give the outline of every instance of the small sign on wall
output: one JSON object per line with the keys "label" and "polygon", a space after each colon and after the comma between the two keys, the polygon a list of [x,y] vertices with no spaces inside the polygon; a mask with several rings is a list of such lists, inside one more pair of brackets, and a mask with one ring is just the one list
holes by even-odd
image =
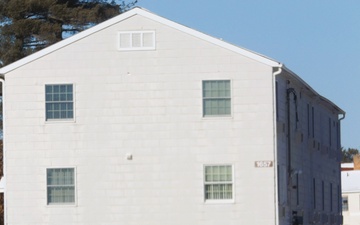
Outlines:
{"label": "small sign on wall", "polygon": [[273,161],[255,161],[255,167],[258,168],[264,168],[273,167]]}

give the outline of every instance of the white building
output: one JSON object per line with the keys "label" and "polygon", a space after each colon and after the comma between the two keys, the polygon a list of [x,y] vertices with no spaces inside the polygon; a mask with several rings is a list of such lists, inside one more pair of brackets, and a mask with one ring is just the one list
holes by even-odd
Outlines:
{"label": "white building", "polygon": [[0,69],[0,74],[4,77],[5,115],[5,170],[6,224],[11,225],[53,225],[57,224],[78,225],[120,224],[133,225],[176,225],[291,224],[290,220],[297,220],[296,224],[341,224],[340,149],[340,121],[345,112],[315,91],[294,73],[279,62],[204,34],[139,8],[136,8],[5,67]]}
{"label": "white building", "polygon": [[345,163],[341,164],[342,170],[341,174],[342,188],[342,200],[343,208],[342,206],[343,214],[343,218],[344,216],[343,223],[345,225],[360,225],[360,155],[354,157],[354,163]]}

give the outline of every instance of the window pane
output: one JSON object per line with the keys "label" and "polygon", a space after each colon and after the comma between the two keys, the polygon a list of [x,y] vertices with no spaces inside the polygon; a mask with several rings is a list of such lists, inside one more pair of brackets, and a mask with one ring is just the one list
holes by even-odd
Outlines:
{"label": "window pane", "polygon": [[56,119],[60,118],[60,114],[59,111],[54,111],[53,114],[53,118],[58,118]]}
{"label": "window pane", "polygon": [[60,97],[58,93],[53,93],[53,101],[59,101],[60,99]]}
{"label": "window pane", "polygon": [[151,33],[143,33],[143,47],[152,47],[154,45],[153,42],[154,41],[153,36],[155,34]]}
{"label": "window pane", "polygon": [[131,47],[131,43],[130,39],[131,35],[129,34],[127,34],[123,33],[125,34],[120,34],[120,48],[129,48]]}
{"label": "window pane", "polygon": [[66,115],[66,118],[73,118],[73,111],[68,111]]}
{"label": "window pane", "polygon": [[73,85],[66,85],[67,93],[72,93],[73,91]]}
{"label": "window pane", "polygon": [[50,85],[46,85],[46,95],[48,93],[52,93],[52,87],[54,86]]}
{"label": "window pane", "polygon": [[209,184],[205,185],[205,199],[210,200],[215,200],[228,199],[232,199],[232,184]]}
{"label": "window pane", "polygon": [[66,86],[64,85],[60,85],[60,93],[65,93],[66,91]]}
{"label": "window pane", "polygon": [[141,33],[133,33],[132,36],[132,47],[143,47],[141,46],[142,44],[141,37]]}
{"label": "window pane", "polygon": [[71,101],[72,101],[73,97],[73,96],[72,92],[68,92],[66,98],[66,100]]}
{"label": "window pane", "polygon": [[342,197],[342,211],[348,211],[348,197]]}
{"label": "window pane", "polygon": [[66,101],[67,99],[67,95],[64,93],[60,94],[60,98],[59,96],[60,101]]}
{"label": "window pane", "polygon": [[53,93],[59,93],[60,89],[60,85],[53,85]]}
{"label": "window pane", "polygon": [[52,94],[47,93],[46,96],[46,101],[53,101],[53,97]]}

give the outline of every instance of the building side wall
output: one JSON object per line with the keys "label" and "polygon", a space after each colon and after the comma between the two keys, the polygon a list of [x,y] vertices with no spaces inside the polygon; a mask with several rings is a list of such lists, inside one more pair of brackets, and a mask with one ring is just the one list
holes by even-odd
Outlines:
{"label": "building side wall", "polygon": [[359,223],[360,219],[360,194],[359,192],[347,193],[346,192],[341,195],[344,197],[346,196],[348,201],[348,209],[343,211],[344,222],[342,223],[345,225],[355,225]]}
{"label": "building side wall", "polygon": [[[254,168],[255,160],[274,160],[273,97],[272,68],[140,16],[135,16],[129,19],[76,42],[20,68],[6,75],[6,128],[4,140],[6,145],[7,201],[7,221],[9,225],[88,224],[125,224],[129,225],[194,224],[275,224],[275,198],[274,168]],[[210,164],[232,164],[234,168],[234,202],[223,204],[204,203],[203,167]],[[72,206],[48,206],[46,198],[46,168],[75,167],[76,175],[76,204]],[[228,117],[202,118],[202,81],[209,79],[231,79],[232,116]],[[74,83],[75,121],[65,122],[45,122],[45,84],[59,84]],[[154,30],[156,34],[156,50],[146,51],[117,51],[117,31]],[[132,160],[126,159],[131,154]]]}
{"label": "building side wall", "polygon": [[[341,193],[340,172],[340,123],[337,112],[329,108],[317,98],[307,91],[305,87],[301,85],[284,73],[277,77],[278,103],[277,136],[278,144],[279,184],[281,183],[279,207],[281,224],[287,224],[294,214],[303,218],[304,224],[340,224],[341,216],[341,204],[340,197]],[[288,98],[290,103],[288,108]]]}

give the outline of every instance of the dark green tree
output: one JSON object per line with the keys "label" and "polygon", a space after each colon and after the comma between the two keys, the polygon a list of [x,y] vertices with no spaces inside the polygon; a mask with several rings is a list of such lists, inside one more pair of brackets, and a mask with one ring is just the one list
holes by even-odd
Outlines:
{"label": "dark green tree", "polygon": [[137,0],[122,1],[96,0],[0,0],[0,67],[13,62],[61,40],[68,36],[74,34],[117,15],[127,10],[136,4]]}
{"label": "dark green tree", "polygon": [[342,147],[341,149],[342,153],[342,163],[349,163],[353,162],[353,157],[358,154],[359,154],[359,150],[354,148],[350,148],[346,149]]}

